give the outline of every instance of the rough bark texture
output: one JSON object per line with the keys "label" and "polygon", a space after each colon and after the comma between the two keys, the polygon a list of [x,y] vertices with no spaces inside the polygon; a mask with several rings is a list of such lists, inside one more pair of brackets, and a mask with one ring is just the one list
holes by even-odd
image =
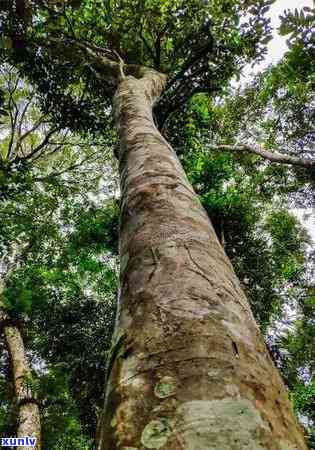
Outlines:
{"label": "rough bark texture", "polygon": [[117,323],[108,372],[108,382],[104,413],[99,425],[98,450],[182,449],[187,450],[301,450],[306,448],[302,432],[296,421],[283,384],[272,362],[238,281],[203,208],[187,179],[174,151],[155,127],[151,112],[152,102],[162,89],[165,82],[164,77],[149,72],[142,79],[127,77],[121,82],[115,97],[116,120],[120,136],[120,166],[122,199],[120,255],[121,261],[121,288]]}
{"label": "rough bark texture", "polygon": [[[27,380],[30,376],[30,370],[27,362],[27,358],[25,352],[23,340],[19,330],[15,325],[5,325],[3,330],[6,341],[11,363],[15,389],[16,399],[19,409],[17,437],[36,437],[37,441],[35,449],[40,450],[41,448],[41,438],[40,415],[39,407],[29,386],[28,385]],[[24,446],[18,447],[18,449],[24,449]]]}

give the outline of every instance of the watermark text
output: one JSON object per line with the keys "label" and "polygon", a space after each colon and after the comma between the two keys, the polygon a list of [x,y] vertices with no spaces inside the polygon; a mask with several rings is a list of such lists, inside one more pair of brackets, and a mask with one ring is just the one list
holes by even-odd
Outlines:
{"label": "watermark text", "polygon": [[24,437],[17,437],[1,438],[0,442],[2,447],[29,447],[34,448],[36,444],[36,437],[31,437],[28,436]]}

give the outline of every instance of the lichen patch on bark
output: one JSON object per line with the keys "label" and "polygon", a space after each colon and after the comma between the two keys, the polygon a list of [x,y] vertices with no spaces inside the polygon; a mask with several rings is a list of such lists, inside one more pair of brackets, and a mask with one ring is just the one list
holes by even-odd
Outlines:
{"label": "lichen patch on bark", "polygon": [[161,418],[156,420],[153,420],[146,425],[142,433],[141,442],[145,448],[152,449],[159,449],[165,445],[168,439],[172,432],[167,419],[165,418]]}
{"label": "lichen patch on bark", "polygon": [[154,392],[157,397],[162,399],[165,398],[169,397],[175,394],[176,392],[176,381],[173,377],[165,376],[155,385]]}

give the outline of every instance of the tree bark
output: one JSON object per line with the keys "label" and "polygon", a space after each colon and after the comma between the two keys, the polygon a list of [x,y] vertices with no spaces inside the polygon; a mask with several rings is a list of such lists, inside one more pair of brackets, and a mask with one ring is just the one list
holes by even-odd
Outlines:
{"label": "tree bark", "polygon": [[206,213],[188,180],[174,151],[155,127],[152,115],[152,103],[165,86],[165,77],[149,71],[141,80],[128,76],[120,83],[115,98],[115,115],[120,138],[121,215],[120,236],[121,285],[116,329],[109,361],[107,389],[104,412],[98,426],[98,450],[182,449],[187,450],[301,450],[306,448],[302,431],[295,418],[280,376],[273,364],[234,271],[217,238]]}
{"label": "tree bark", "polygon": [[[41,450],[41,436],[40,413],[38,404],[30,387],[27,382],[30,378],[31,373],[28,364],[23,341],[20,331],[15,325],[4,325],[3,330],[9,354],[12,370],[17,404],[19,409],[18,418],[18,422],[17,437],[36,437],[36,445],[34,448],[37,450]],[[17,448],[21,450],[25,448],[24,446],[18,446]]]}

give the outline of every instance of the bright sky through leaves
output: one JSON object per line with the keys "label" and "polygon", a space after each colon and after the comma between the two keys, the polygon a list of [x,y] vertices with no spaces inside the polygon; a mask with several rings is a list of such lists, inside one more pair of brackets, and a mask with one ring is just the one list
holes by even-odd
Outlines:
{"label": "bright sky through leaves", "polygon": [[[243,72],[243,78],[241,81],[242,84],[248,82],[251,77],[251,74],[258,73],[270,65],[278,62],[287,50],[286,39],[287,41],[287,36],[280,36],[277,30],[281,24],[279,15],[283,15],[284,10],[294,10],[295,8],[300,9],[306,6],[311,8],[315,6],[312,0],[277,0],[271,7],[268,15],[271,20],[271,24],[274,31],[274,37],[268,44],[268,52],[263,62],[253,68],[249,64]],[[310,209],[306,210],[300,209],[295,209],[291,211],[294,213],[307,229],[315,243],[315,212]],[[304,218],[304,214],[307,214],[308,218]]]}

